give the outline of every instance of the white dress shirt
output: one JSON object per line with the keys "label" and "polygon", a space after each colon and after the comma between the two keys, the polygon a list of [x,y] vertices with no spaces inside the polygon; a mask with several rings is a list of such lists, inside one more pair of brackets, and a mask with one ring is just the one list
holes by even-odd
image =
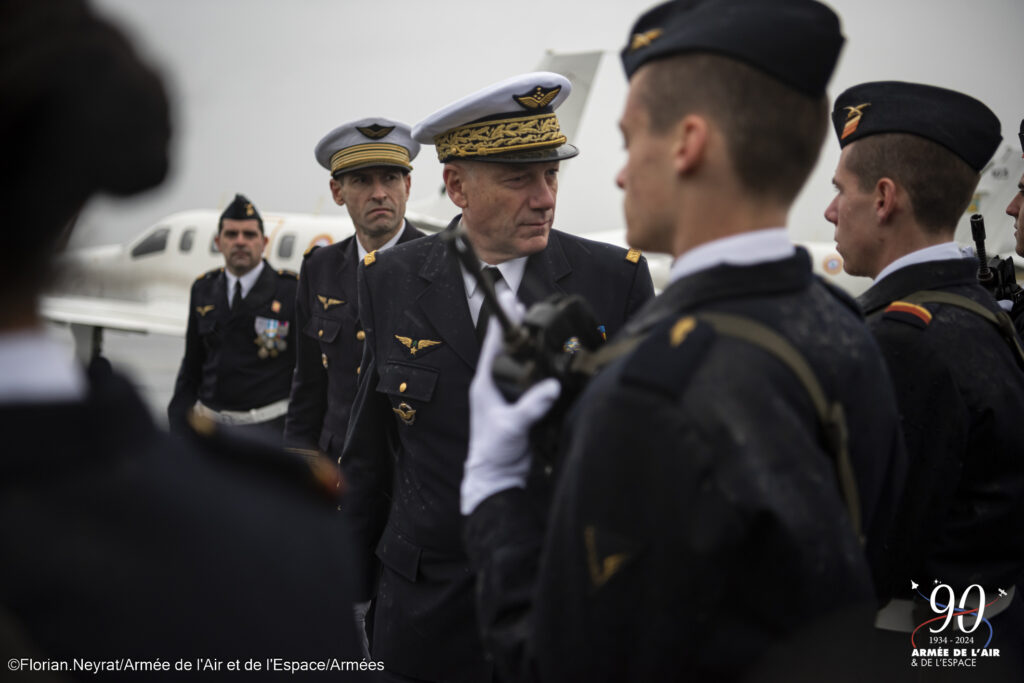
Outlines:
{"label": "white dress shirt", "polygon": [[753,231],[714,240],[698,246],[681,255],[673,262],[670,272],[670,283],[688,275],[723,264],[742,266],[785,259],[795,254],[795,248],[789,239],[786,228],[771,228]]}
{"label": "white dress shirt", "polygon": [[245,298],[254,286],[262,271],[266,263],[261,259],[257,266],[239,278],[225,268],[225,274],[227,277],[227,294],[229,306],[232,302],[232,298],[234,293],[235,282],[241,281],[241,298]]}

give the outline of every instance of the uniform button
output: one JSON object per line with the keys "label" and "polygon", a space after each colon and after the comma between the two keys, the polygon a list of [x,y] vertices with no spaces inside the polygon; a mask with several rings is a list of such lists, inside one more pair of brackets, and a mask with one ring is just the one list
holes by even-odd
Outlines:
{"label": "uniform button", "polygon": [[365,333],[363,330],[359,330],[356,335],[357,340],[361,341],[365,340]]}
{"label": "uniform button", "polygon": [[325,330],[321,329],[319,330],[318,331],[318,337],[322,337],[324,333],[324,331]]}
{"label": "uniform button", "polygon": [[407,388],[407,384],[404,382],[402,382],[399,387],[399,392],[403,393],[405,392]]}
{"label": "uniform button", "polygon": [[339,457],[337,462],[338,462],[339,466],[341,464],[342,460],[342,459],[343,458]]}
{"label": "uniform button", "polygon": [[356,373],[358,376],[361,372],[361,367],[357,366]]}

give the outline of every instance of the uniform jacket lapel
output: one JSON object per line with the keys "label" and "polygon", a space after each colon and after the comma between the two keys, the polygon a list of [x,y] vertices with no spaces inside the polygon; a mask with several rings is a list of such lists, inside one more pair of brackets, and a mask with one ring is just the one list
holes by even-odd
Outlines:
{"label": "uniform jacket lapel", "polygon": [[523,278],[517,296],[527,308],[536,303],[542,301],[553,294],[564,294],[565,290],[560,286],[559,281],[572,273],[572,267],[565,254],[556,232],[551,230],[546,248],[528,258]]}
{"label": "uniform jacket lapel", "polygon": [[232,315],[244,313],[251,313],[259,309],[271,299],[276,290],[276,275],[269,263],[263,260],[264,266],[256,282],[248,294],[243,299],[240,306],[232,310]]}
{"label": "uniform jacket lapel", "polygon": [[[418,274],[425,282],[425,286],[418,298],[418,304],[433,327],[443,339],[469,367],[475,369],[479,348],[467,300],[464,280],[456,256],[441,239],[436,239]],[[458,215],[445,230],[453,230],[459,220]]]}

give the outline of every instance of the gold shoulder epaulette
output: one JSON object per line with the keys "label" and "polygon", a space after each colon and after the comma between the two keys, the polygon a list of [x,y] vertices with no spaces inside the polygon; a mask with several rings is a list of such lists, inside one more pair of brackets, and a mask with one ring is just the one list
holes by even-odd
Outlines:
{"label": "gold shoulder epaulette", "polygon": [[628,250],[628,251],[624,259],[635,264],[637,263],[642,255],[642,251],[638,249],[632,248]]}
{"label": "gold shoulder epaulette", "polygon": [[376,250],[373,251],[366,254],[363,260],[365,266],[370,266],[375,263],[376,259]]}
{"label": "gold shoulder epaulette", "polygon": [[321,245],[314,243],[307,248],[303,254],[304,258],[308,256],[312,252],[317,249]]}
{"label": "gold shoulder epaulette", "polygon": [[281,269],[277,271],[279,275],[292,278],[298,280],[298,274],[293,271],[285,269]]}
{"label": "gold shoulder epaulette", "polygon": [[201,274],[196,278],[196,281],[215,276],[224,270],[224,267],[220,267],[218,268],[212,269]]}

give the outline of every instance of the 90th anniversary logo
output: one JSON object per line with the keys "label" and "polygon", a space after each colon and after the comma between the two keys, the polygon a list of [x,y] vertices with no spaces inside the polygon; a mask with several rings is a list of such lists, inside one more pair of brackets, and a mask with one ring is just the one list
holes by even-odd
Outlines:
{"label": "90th anniversary logo", "polygon": [[958,597],[952,587],[936,580],[928,597],[921,591],[918,584],[912,581],[911,586],[917,595],[926,600],[935,616],[928,618],[916,625],[911,634],[911,666],[923,668],[976,668],[979,658],[999,658],[999,648],[989,648],[994,634],[991,622],[985,615],[994,616],[1007,607],[1013,596],[1000,588],[997,596],[989,600],[983,587],[977,584],[969,585]]}

